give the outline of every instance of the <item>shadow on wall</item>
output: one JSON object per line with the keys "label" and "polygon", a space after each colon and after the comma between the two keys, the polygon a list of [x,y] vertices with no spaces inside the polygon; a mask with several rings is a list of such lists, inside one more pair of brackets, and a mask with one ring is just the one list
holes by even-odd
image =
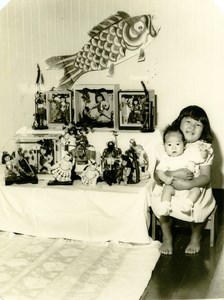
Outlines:
{"label": "shadow on wall", "polygon": [[217,139],[216,135],[214,134],[213,144],[214,154],[214,159],[212,167],[212,174],[211,183],[213,188],[223,188],[224,183],[223,180],[223,175],[221,171],[223,160],[222,156],[219,142]]}

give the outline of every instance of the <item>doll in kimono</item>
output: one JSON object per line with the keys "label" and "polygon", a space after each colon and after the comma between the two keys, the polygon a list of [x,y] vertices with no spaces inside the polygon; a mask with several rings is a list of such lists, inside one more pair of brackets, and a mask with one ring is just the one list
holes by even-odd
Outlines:
{"label": "doll in kimono", "polygon": [[2,157],[2,164],[5,164],[5,180],[9,182],[10,180],[13,183],[15,181],[19,178],[20,178],[20,175],[17,167],[14,160],[9,153],[4,151]]}
{"label": "doll in kimono", "polygon": [[121,156],[121,160],[120,165],[118,169],[117,176],[117,183],[120,184],[123,180],[124,184],[125,185],[132,183],[133,169],[132,163],[130,159],[127,155],[122,154]]}
{"label": "doll in kimono", "polygon": [[131,139],[129,143],[130,147],[129,148],[125,153],[127,155],[128,155],[132,162],[132,165],[134,169],[133,174],[133,183],[137,183],[141,181],[142,180],[147,179],[151,176],[150,175],[148,171],[149,163],[148,156],[144,149],[142,145],[137,144],[135,140],[133,139]]}
{"label": "doll in kimono", "polygon": [[117,174],[120,162],[120,158],[122,153],[121,149],[116,147],[114,141],[109,141],[107,144],[107,148],[105,148],[102,154],[102,164],[103,176],[103,180],[109,184],[110,185],[114,184],[112,183],[117,183]]}
{"label": "doll in kimono", "polygon": [[133,169],[133,178],[132,183],[136,183],[140,182],[140,173],[139,164],[138,155],[136,151],[136,145],[137,145],[134,139],[131,139],[129,142],[129,149],[125,151],[125,153],[129,158],[131,161]]}
{"label": "doll in kimono", "polygon": [[38,178],[36,174],[36,171],[34,167],[30,165],[24,154],[24,152],[22,148],[18,148],[18,150],[11,155],[13,156],[9,156],[6,152],[3,158],[4,163],[6,164],[5,177],[5,183],[6,185],[10,185],[14,183],[21,184],[30,183],[37,184],[38,182]]}

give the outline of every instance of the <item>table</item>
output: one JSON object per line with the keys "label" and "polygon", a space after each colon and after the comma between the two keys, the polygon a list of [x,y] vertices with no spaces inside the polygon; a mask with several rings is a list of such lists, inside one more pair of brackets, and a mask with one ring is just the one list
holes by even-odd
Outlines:
{"label": "table", "polygon": [[[114,240],[131,243],[147,243],[151,240],[148,235],[148,229],[150,221],[148,210],[150,203],[150,190],[152,185],[153,179],[135,184],[126,186],[120,185],[114,185],[110,186],[103,182],[99,183],[94,187],[83,186],[80,181],[76,180],[72,186],[48,186],[46,178],[41,179],[38,173],[39,183],[36,185],[29,184],[6,186],[4,184],[4,164],[0,170],[0,183],[0,216],[0,230],[38,236],[57,238],[64,238],[89,241],[103,241]],[[142,145],[148,155],[149,161],[149,172],[153,177],[153,172],[160,149],[163,149],[163,143],[159,129],[151,133],[131,132],[119,132],[116,140],[118,146],[123,152],[129,148],[130,140],[134,139],[136,143]],[[114,136],[113,132],[95,131],[88,134],[88,142],[94,147],[98,153],[102,153],[108,141],[114,140]],[[24,127],[16,135],[16,140],[34,138],[41,133],[30,131]],[[49,180],[54,178],[50,175]],[[82,171],[77,168],[76,171]],[[45,134],[49,134],[48,130]],[[45,136],[42,131],[41,134]]]}
{"label": "table", "polygon": [[148,210],[148,206],[150,198],[150,191],[152,184],[152,180],[148,180],[140,183],[126,186],[122,185],[114,185],[110,186],[103,182],[98,183],[95,187],[83,186],[80,180],[75,180],[72,186],[47,186],[47,180],[40,179],[38,184],[29,184],[5,186],[3,180],[0,186],[0,230],[38,236],[54,238],[64,238],[88,241],[105,241],[114,240],[131,243],[147,243],[151,240],[148,235],[148,231],[150,220]]}

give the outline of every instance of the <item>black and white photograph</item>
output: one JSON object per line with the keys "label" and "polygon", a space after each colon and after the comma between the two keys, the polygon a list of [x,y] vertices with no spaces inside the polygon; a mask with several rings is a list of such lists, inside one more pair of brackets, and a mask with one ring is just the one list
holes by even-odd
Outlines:
{"label": "black and white photograph", "polygon": [[224,137],[223,109],[224,89],[224,0],[0,0],[0,219],[0,300],[204,300],[224,299]]}

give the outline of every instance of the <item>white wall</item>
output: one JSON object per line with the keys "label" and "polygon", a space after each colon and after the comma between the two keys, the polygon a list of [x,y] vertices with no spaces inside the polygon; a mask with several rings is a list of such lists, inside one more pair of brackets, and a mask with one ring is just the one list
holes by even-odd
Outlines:
{"label": "white wall", "polygon": [[224,86],[223,82],[224,62],[224,15],[218,8],[213,0],[11,0],[9,4],[0,11],[0,99],[1,103],[0,120],[1,124],[0,141],[1,152],[8,145],[16,130],[23,126],[31,126],[33,121],[35,84],[36,76],[36,64],[39,63],[45,79],[45,90],[57,85],[62,73],[61,71],[51,71],[46,69],[45,61],[49,56],[57,55],[72,54],[80,50],[83,45],[89,40],[88,31],[96,24],[119,10],[127,11],[131,16],[150,13],[157,16],[156,23],[162,27],[158,36],[149,46],[146,50],[146,62],[137,63],[137,56],[115,67],[115,77],[109,78],[106,71],[87,73],[78,80],[76,84],[110,84],[119,83],[121,89],[141,89],[140,80],[144,80],[148,88],[155,89],[158,96],[158,128],[162,129],[175,118],[183,107],[193,104],[201,106],[205,109],[210,119],[215,136],[214,144],[216,157],[213,168],[213,186],[219,188],[223,187],[223,175],[224,171],[223,160],[224,149],[223,128],[223,104]]}

